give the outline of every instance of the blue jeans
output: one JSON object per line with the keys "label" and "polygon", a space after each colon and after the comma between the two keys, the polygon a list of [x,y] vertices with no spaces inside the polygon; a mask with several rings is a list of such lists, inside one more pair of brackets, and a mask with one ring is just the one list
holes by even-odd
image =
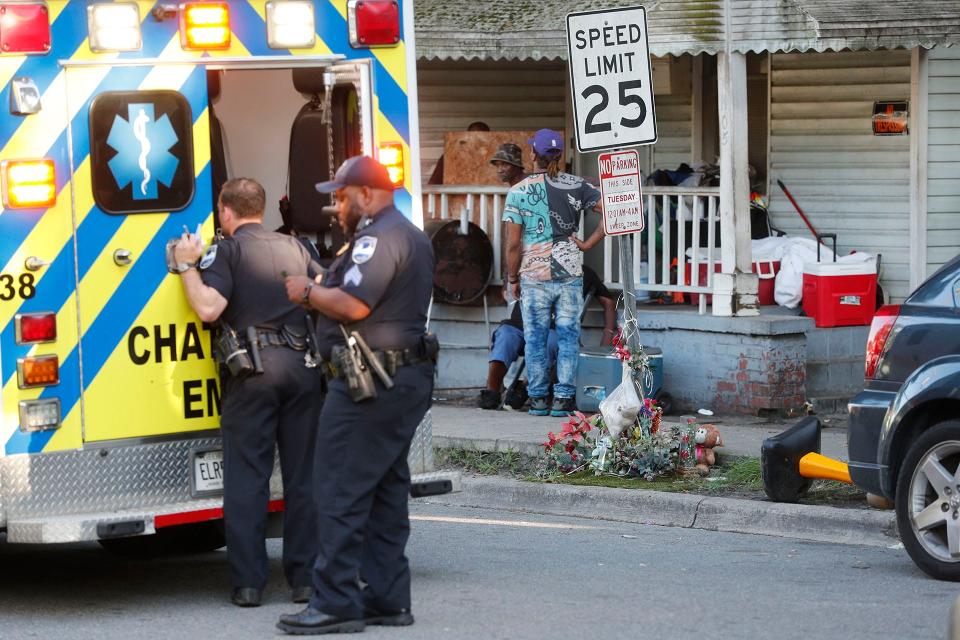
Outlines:
{"label": "blue jeans", "polygon": [[[511,325],[502,324],[494,331],[490,349],[489,362],[499,361],[509,368],[525,350],[524,332]],[[549,363],[551,366],[556,359],[558,347],[556,331],[551,329],[548,336],[548,355]]]}
{"label": "blue jeans", "polygon": [[574,398],[576,389],[575,380],[579,351],[580,324],[579,315],[582,304],[582,278],[577,277],[556,281],[534,281],[525,279],[521,281],[521,300],[524,325],[525,352],[528,380],[528,393],[531,398],[546,397],[549,389],[549,365],[547,344],[551,321],[554,316],[558,343],[557,364],[557,383],[554,387],[554,398]]}

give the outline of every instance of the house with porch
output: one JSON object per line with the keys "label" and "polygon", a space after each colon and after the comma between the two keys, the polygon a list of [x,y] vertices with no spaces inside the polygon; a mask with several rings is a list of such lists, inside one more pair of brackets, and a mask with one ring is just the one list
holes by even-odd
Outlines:
{"label": "house with porch", "polygon": [[[644,188],[649,233],[634,235],[634,278],[638,300],[652,292],[697,299],[697,305],[638,305],[641,342],[664,351],[665,387],[679,408],[757,413],[796,410],[808,401],[825,410],[840,408],[860,386],[868,326],[816,328],[812,319],[780,307],[758,305],[759,279],[751,247],[751,190],[767,199],[770,224],[788,235],[814,237],[778,183],[784,183],[818,233],[836,233],[839,255],[857,251],[881,256],[879,281],[888,304],[902,301],[917,284],[960,251],[960,45],[960,0],[891,0],[882,4],[855,0],[659,0],[646,2],[658,133],[657,144],[639,148],[644,173],[705,165],[719,167],[718,185]],[[549,127],[567,132],[568,163],[579,175],[596,176],[596,156],[575,152],[564,18],[568,12],[636,5],[638,0],[471,1],[418,0],[415,8],[422,175],[428,177],[444,149],[446,135],[481,120],[498,132]],[[485,376],[486,347],[493,324],[502,318],[500,208],[507,189],[490,185],[446,184],[423,186],[424,218],[438,220],[468,218],[487,233],[494,255],[487,295],[470,305],[437,303],[432,312],[432,326],[444,344],[438,388],[481,387]],[[615,242],[608,239],[586,259],[613,289],[622,289]],[[892,134],[873,125],[876,113],[895,110],[902,121]],[[599,342],[599,311],[586,318],[584,344]],[[589,234],[597,220],[588,218],[581,232]]]}

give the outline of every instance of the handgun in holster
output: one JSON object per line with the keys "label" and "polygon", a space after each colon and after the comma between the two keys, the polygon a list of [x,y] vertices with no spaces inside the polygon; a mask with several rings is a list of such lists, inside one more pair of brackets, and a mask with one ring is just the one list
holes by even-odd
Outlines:
{"label": "handgun in holster", "polygon": [[246,331],[246,335],[250,354],[254,368],[254,373],[261,374],[264,372],[260,351],[260,345],[257,333],[257,328],[254,326],[249,326]]}
{"label": "handgun in holster", "polygon": [[340,326],[345,339],[345,346],[335,345],[331,353],[335,365],[340,371],[347,382],[349,392],[353,401],[358,403],[377,398],[377,393],[373,377],[374,373],[389,390],[394,384],[392,379],[387,373],[381,361],[373,352],[359,333],[355,331],[348,334],[345,328]]}
{"label": "handgun in holster", "polygon": [[250,354],[241,342],[237,333],[230,325],[221,320],[217,324],[217,330],[213,348],[215,360],[226,368],[231,376],[238,379],[244,378],[255,372],[256,368]]}

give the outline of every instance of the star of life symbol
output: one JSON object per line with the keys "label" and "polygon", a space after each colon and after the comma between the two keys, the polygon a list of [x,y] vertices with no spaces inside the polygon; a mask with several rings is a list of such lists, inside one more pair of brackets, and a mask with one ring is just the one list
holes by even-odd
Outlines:
{"label": "star of life symbol", "polygon": [[116,115],[106,143],[118,152],[108,164],[120,190],[132,183],[133,199],[138,200],[157,199],[158,181],[170,188],[180,160],[168,151],[177,142],[178,138],[166,113],[158,120],[154,120],[154,105],[147,103],[133,103],[128,105],[128,120]]}

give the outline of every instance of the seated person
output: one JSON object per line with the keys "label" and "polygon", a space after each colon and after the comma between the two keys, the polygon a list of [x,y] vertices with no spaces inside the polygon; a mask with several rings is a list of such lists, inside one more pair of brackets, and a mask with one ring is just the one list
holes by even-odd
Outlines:
{"label": "seated person", "polygon": [[[524,351],[525,346],[521,308],[518,302],[513,305],[511,317],[503,321],[493,334],[490,351],[486,388],[481,391],[477,403],[481,409],[498,409],[501,404],[501,391],[504,378],[510,366]],[[616,331],[616,301],[595,272],[584,264],[583,271],[583,296],[593,295],[603,308],[604,316],[604,329],[600,346],[610,346]],[[556,331],[552,328],[548,335],[548,353],[551,366],[555,362],[558,348]]]}

